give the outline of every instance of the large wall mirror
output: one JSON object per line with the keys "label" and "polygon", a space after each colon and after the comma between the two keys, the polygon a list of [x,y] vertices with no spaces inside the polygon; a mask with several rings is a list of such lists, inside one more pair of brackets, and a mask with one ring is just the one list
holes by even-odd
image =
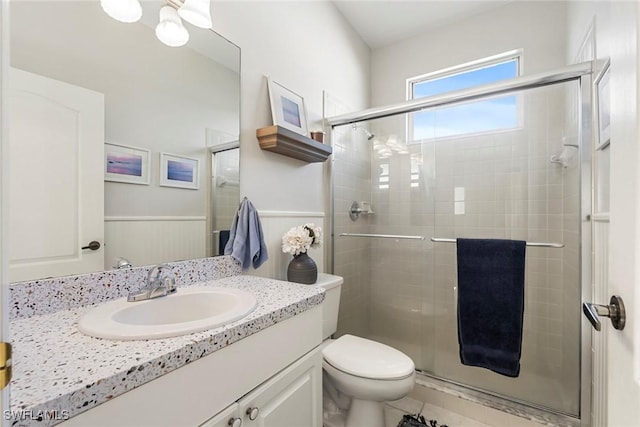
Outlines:
{"label": "large wall mirror", "polygon": [[10,176],[10,282],[112,269],[122,257],[134,266],[219,255],[220,230],[228,229],[239,202],[239,153],[240,49],[213,31],[189,26],[190,39],[186,46],[171,48],[157,40],[154,30],[163,1],[144,1],[142,21],[126,25],[105,15],[98,1],[39,1],[13,0],[10,5]]}

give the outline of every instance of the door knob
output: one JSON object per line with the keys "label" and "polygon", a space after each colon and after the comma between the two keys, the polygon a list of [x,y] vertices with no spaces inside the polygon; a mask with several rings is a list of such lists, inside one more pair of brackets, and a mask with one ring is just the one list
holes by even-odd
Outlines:
{"label": "door knob", "polygon": [[615,329],[620,330],[624,329],[626,322],[626,313],[623,301],[620,296],[615,295],[611,297],[609,305],[602,305],[590,303],[583,303],[583,312],[597,332],[601,330],[600,316],[605,317],[609,317]]}
{"label": "door knob", "polygon": [[91,241],[88,245],[81,248],[83,250],[89,249],[93,251],[100,249],[101,246],[99,242],[97,241]]}

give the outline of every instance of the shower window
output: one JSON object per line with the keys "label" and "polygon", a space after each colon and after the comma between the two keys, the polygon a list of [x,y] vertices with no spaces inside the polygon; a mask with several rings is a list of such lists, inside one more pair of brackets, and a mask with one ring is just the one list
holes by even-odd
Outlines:
{"label": "shower window", "polygon": [[[423,141],[514,129],[521,126],[521,112],[517,95],[491,98],[450,107],[426,110],[409,115],[407,129],[408,141],[415,143]],[[513,51],[499,55],[416,77],[407,80],[407,89],[408,99],[416,99],[474,87],[520,76],[521,51]]]}

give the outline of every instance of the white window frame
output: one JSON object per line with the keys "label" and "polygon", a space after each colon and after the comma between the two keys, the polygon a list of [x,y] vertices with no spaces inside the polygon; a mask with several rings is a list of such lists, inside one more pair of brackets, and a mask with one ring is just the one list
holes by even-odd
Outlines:
{"label": "white window frame", "polygon": [[[509,61],[516,60],[516,73],[518,77],[523,75],[523,48],[514,50],[495,55],[439,70],[406,79],[406,100],[413,100],[414,85],[427,81],[435,80],[484,68]],[[517,123],[515,127],[511,128],[493,130],[481,132],[471,132],[462,134],[422,139],[414,139],[413,135],[414,131],[413,118],[413,114],[406,114],[406,132],[408,144],[414,144],[429,141],[452,139],[514,131],[524,127],[524,115],[522,97],[518,93],[516,96],[516,111]]]}

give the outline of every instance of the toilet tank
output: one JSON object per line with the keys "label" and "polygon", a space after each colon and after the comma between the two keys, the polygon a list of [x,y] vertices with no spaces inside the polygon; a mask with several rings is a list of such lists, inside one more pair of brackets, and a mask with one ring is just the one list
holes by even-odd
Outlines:
{"label": "toilet tank", "polygon": [[323,340],[330,337],[337,329],[338,315],[341,291],[341,287],[343,282],[343,277],[325,273],[319,273],[318,278],[315,285],[325,288],[325,299],[322,305],[323,327]]}

